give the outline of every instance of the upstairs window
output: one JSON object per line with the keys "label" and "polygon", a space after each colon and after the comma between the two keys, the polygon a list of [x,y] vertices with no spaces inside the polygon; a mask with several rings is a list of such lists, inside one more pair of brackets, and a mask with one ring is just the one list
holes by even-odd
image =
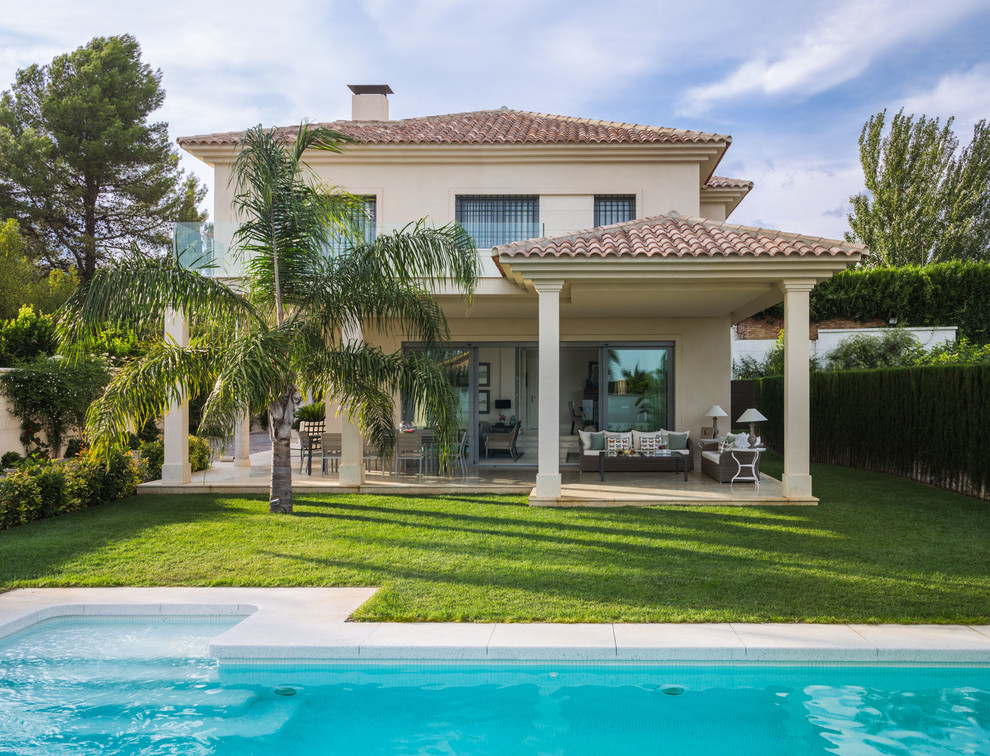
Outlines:
{"label": "upstairs window", "polygon": [[594,200],[594,226],[597,227],[634,220],[636,216],[636,199],[634,195],[597,195]]}
{"label": "upstairs window", "polygon": [[477,248],[484,249],[512,242],[540,237],[539,208],[539,196],[512,196],[490,195],[487,196],[457,196],[456,201],[456,221],[462,225],[475,242]]}
{"label": "upstairs window", "polygon": [[[353,220],[360,241],[367,243],[373,242],[376,236],[377,200],[375,196],[358,197],[361,201],[361,207],[355,209]],[[347,247],[350,242],[340,234],[330,243],[331,252],[338,253]]]}

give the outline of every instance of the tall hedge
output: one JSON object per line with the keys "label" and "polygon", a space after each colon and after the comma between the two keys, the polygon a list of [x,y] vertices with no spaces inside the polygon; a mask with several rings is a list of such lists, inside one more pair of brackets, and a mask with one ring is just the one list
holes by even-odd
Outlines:
{"label": "tall hedge", "polygon": [[[868,268],[848,270],[822,282],[812,291],[810,299],[810,315],[813,322],[847,318],[863,320],[896,318],[900,326],[959,326],[959,334],[976,343],[990,343],[990,263],[952,261],[921,266],[910,266],[891,268]],[[757,317],[784,317],[782,304],[761,312]]]}
{"label": "tall hedge", "polygon": [[[814,460],[912,478],[965,494],[990,499],[990,365],[947,365],[941,366],[813,373],[811,377],[811,453]],[[783,377],[772,377],[754,382],[754,403],[769,420],[762,428],[769,446],[783,449]]]}

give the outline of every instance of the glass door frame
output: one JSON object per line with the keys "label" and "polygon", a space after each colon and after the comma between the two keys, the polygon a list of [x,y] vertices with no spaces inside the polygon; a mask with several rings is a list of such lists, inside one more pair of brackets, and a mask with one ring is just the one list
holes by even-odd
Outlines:
{"label": "glass door frame", "polygon": [[[671,341],[560,341],[559,349],[572,348],[597,349],[599,358],[598,415],[598,427],[603,430],[607,429],[608,383],[608,370],[607,357],[609,349],[635,349],[667,351],[667,416],[670,427],[676,429],[675,408],[675,343]],[[473,466],[479,464],[478,411],[479,388],[478,381],[478,348],[539,348],[538,342],[522,341],[518,342],[496,341],[476,342],[455,341],[428,347],[416,342],[402,342],[401,350],[462,350],[468,352],[469,368],[469,396],[467,426],[469,452],[466,463]],[[400,397],[401,405],[401,415],[405,416],[406,408],[404,398]],[[558,381],[557,398],[559,403],[561,389]]]}
{"label": "glass door frame", "polygon": [[675,407],[674,395],[675,391],[675,341],[591,341],[585,342],[561,341],[560,348],[597,348],[599,353],[598,417],[597,421],[599,430],[607,430],[608,382],[608,369],[607,357],[609,349],[635,349],[667,351],[667,403],[666,414],[670,428],[676,428]]}

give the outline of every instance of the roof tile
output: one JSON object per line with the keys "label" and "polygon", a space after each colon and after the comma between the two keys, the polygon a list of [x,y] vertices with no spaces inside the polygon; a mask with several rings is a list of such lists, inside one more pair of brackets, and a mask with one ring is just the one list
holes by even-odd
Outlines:
{"label": "roof tile", "polygon": [[540,257],[683,257],[776,256],[850,256],[866,253],[866,248],[862,245],[760,228],[748,227],[672,213],[668,215],[616,224],[571,234],[517,242],[493,248],[494,257],[501,259]]}
{"label": "roof tile", "polygon": [[[506,109],[498,109],[388,121],[358,121],[342,120],[319,124],[368,144],[487,144],[632,143],[704,144],[731,143],[731,136],[659,127],[603,121]],[[236,145],[243,137],[243,131],[179,137],[179,145]],[[283,127],[278,130],[291,139],[297,131],[297,127]]]}

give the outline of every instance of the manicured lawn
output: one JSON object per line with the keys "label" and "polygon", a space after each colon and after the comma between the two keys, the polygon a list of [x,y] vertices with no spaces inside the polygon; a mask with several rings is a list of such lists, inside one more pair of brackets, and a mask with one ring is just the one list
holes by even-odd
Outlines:
{"label": "manicured lawn", "polygon": [[[355,615],[358,620],[502,621],[741,621],[990,622],[990,505],[888,477],[819,464],[812,469],[822,505],[816,508],[652,508],[557,510],[528,508],[522,499],[469,496],[434,498],[351,496],[296,498],[296,516],[269,516],[263,498],[224,496],[143,496],[0,532],[0,587],[150,585],[381,586],[380,592]],[[765,470],[778,475],[779,460],[769,459]]]}

